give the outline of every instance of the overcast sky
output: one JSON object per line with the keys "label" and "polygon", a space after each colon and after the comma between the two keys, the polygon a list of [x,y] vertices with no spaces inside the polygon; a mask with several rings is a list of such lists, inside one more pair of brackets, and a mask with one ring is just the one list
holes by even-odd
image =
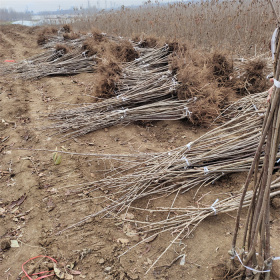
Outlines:
{"label": "overcast sky", "polygon": [[[96,6],[100,8],[104,8],[117,7],[123,5],[127,6],[132,5],[139,4],[143,4],[146,0],[0,0],[0,8],[11,8],[17,11],[25,11],[27,10],[36,12],[45,10],[50,11],[61,9],[68,9],[72,7],[80,7],[87,8],[88,4],[92,6]],[[168,0],[161,0],[158,2],[168,2]]]}

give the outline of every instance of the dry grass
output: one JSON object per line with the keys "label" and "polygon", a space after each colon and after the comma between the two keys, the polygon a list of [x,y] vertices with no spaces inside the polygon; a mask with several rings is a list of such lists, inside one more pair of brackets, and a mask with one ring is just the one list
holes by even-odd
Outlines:
{"label": "dry grass", "polygon": [[[136,9],[130,9],[126,8],[119,11],[108,12],[104,12],[97,15],[79,17],[73,20],[73,26],[79,30],[85,30],[94,26],[107,33],[133,38],[141,38],[145,33],[147,38],[161,38],[165,41],[172,40],[182,40],[189,43],[194,47],[198,48],[202,47],[208,49],[217,48],[241,54],[248,54],[252,55],[262,53],[268,50],[271,35],[275,26],[275,22],[268,1],[264,0],[256,1],[251,1],[247,0],[243,1],[229,0],[231,1],[217,1],[177,3],[164,6],[156,5],[145,5]],[[148,40],[150,44],[156,45],[155,40]],[[277,11],[280,15],[280,7],[278,6]]]}

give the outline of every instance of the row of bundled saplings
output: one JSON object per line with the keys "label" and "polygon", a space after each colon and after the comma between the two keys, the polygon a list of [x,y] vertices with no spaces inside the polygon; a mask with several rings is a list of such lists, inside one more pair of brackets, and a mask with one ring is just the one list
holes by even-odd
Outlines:
{"label": "row of bundled saplings", "polygon": [[[95,29],[91,32],[90,37],[86,34],[74,32],[69,25],[66,25],[60,30],[54,27],[48,27],[41,31],[38,36],[38,44],[44,47],[57,38],[57,34],[62,34],[60,41],[54,46],[56,51],[70,52],[78,47],[72,43],[79,40],[79,38],[83,38],[79,47],[84,54],[89,57],[94,57],[96,63],[94,81],[95,86],[93,95],[97,97],[97,100],[111,98],[115,97],[118,91],[118,87],[125,85],[120,81],[123,77],[123,70],[132,62],[138,59],[148,50],[162,47],[168,44],[168,67],[178,83],[176,90],[170,93],[174,99],[174,95],[179,100],[187,100],[196,97],[196,102],[189,106],[191,113],[188,118],[194,125],[209,125],[221,112],[230,101],[238,99],[238,97],[243,95],[265,91],[269,86],[266,77],[269,71],[269,60],[266,56],[254,57],[249,59],[239,58],[216,50],[211,52],[200,50],[190,48],[187,42],[163,42],[163,40],[153,37],[148,37],[143,34],[128,40],[120,37],[110,36]],[[159,68],[164,65],[158,65]]]}

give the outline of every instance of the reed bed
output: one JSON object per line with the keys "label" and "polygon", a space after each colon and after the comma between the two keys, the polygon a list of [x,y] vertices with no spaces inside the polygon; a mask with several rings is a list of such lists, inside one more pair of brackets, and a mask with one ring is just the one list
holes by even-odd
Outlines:
{"label": "reed bed", "polygon": [[[161,5],[160,1],[147,1],[149,4],[133,9],[124,6],[118,11],[101,12],[97,14],[79,16],[72,20],[73,27],[78,30],[85,30],[91,26],[94,26],[108,33],[132,38],[137,35],[140,36],[150,36],[162,38],[165,40],[177,40],[190,43],[195,48],[203,48],[209,50],[213,48],[218,49],[223,49],[231,53],[250,56],[262,53],[268,51],[270,38],[272,32],[276,22],[269,8],[269,4],[267,0],[253,1],[246,0],[242,1],[229,0],[231,1],[185,1],[174,3],[167,5]],[[279,14],[279,6],[276,7]]]}

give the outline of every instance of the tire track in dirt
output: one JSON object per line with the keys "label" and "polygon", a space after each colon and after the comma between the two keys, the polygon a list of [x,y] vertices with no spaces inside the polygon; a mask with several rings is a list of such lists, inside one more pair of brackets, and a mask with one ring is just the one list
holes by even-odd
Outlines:
{"label": "tire track in dirt", "polygon": [[[18,147],[29,147],[32,149],[46,146],[53,150],[55,145],[61,144],[54,139],[54,141],[47,141],[45,135],[36,129],[44,124],[44,119],[40,120],[37,118],[49,106],[47,94],[43,86],[43,93],[37,89],[41,82],[34,82],[10,79],[8,80],[1,77],[0,82],[3,93],[1,95],[1,106],[0,119],[4,120],[0,125],[1,131],[0,136],[1,138],[9,137],[8,141],[5,142],[6,146],[1,157],[1,166],[0,170],[12,170],[0,180],[1,188],[1,203],[0,207],[4,209],[12,202],[26,194],[27,198],[17,211],[18,215],[30,211],[23,220],[14,220],[12,213],[6,213],[3,222],[4,227],[1,227],[0,232],[1,241],[7,238],[22,240],[21,248],[16,251],[11,249],[2,255],[5,256],[0,264],[0,273],[10,268],[9,273],[16,277],[23,262],[36,255],[47,254],[61,258],[65,249],[60,248],[60,242],[56,242],[52,232],[56,231],[60,215],[59,211],[59,207],[54,204],[49,191],[61,184],[66,184],[68,180],[74,183],[81,176],[79,170],[79,162],[75,160],[67,160],[67,165],[55,166],[51,159],[51,153],[44,154],[33,151],[23,151],[14,149]],[[66,220],[70,216],[66,213]],[[68,206],[67,211],[71,211]],[[3,273],[2,277],[7,277]],[[49,146],[45,144],[49,142]],[[52,210],[56,207],[56,211]]]}
{"label": "tire track in dirt", "polygon": [[[42,201],[41,180],[39,173],[40,167],[39,155],[33,152],[28,154],[14,148],[30,146],[38,141],[37,135],[34,129],[36,118],[31,112],[30,104],[36,101],[36,95],[34,99],[33,88],[29,85],[33,83],[28,81],[16,80],[10,76],[0,77],[0,103],[1,107],[0,114],[0,135],[1,139],[7,139],[1,149],[0,174],[1,195],[0,206],[4,213],[1,217],[0,238],[0,242],[10,239],[15,239],[19,241],[20,248],[12,248],[7,251],[3,251],[0,247],[0,278],[3,279],[11,276],[15,280],[21,269],[21,264],[31,257],[41,254],[46,254],[46,250],[40,243],[42,230],[45,225],[45,218],[48,214],[48,210],[45,203]],[[5,58],[13,58],[17,60],[30,56],[35,52],[42,51],[38,48],[32,48],[35,44],[31,44],[29,33],[25,36],[16,36],[20,30],[18,26],[8,28],[2,26],[0,32],[1,40],[4,46],[1,52],[1,56]],[[9,205],[20,198],[26,195],[26,198],[22,204],[10,210]],[[8,274],[4,273],[8,270]]]}
{"label": "tire track in dirt", "polygon": [[0,46],[1,44],[0,56],[4,59],[13,59],[17,61],[23,60],[40,52],[43,52],[37,46],[36,35],[37,37],[37,32],[38,28],[29,29],[26,27],[16,25],[11,29],[9,25],[7,26],[0,26]]}
{"label": "tire track in dirt", "polygon": [[[41,249],[31,246],[36,246],[39,237],[37,233],[39,227],[42,222],[36,219],[37,209],[41,209],[40,194],[36,191],[40,182],[35,171],[36,161],[33,157],[27,158],[22,151],[14,150],[15,147],[28,145],[35,140],[35,135],[32,131],[29,126],[32,121],[29,112],[30,93],[25,82],[12,80],[3,82],[3,77],[0,81],[5,92],[1,98],[1,102],[6,102],[2,108],[0,118],[5,121],[1,131],[1,137],[10,137],[5,143],[5,148],[2,152],[1,159],[1,169],[10,171],[7,175],[1,178],[1,197],[3,201],[2,209],[6,209],[5,216],[2,220],[4,227],[1,227],[0,236],[12,239],[22,240],[20,248],[11,249],[3,254],[4,258],[1,264],[1,268],[6,268],[1,273],[10,267],[9,273],[16,278],[21,269],[19,264],[25,261],[35,254],[41,253]],[[26,200],[16,209],[9,211],[8,206],[13,201],[15,201],[26,194]],[[7,275],[2,275],[3,279]]]}

